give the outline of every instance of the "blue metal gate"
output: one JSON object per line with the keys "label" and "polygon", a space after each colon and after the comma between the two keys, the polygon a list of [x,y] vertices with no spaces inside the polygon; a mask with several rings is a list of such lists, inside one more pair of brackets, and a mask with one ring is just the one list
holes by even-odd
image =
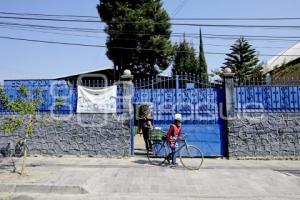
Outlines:
{"label": "blue metal gate", "polygon": [[205,156],[225,156],[224,127],[224,121],[221,117],[223,106],[223,90],[219,84],[215,83],[211,83],[205,79],[204,80],[197,76],[188,74],[172,76],[170,77],[158,77],[134,81],[135,89],[133,101],[134,104],[151,104],[153,108],[153,122],[155,127],[161,127],[165,132],[173,121],[175,113],[181,113],[183,117],[183,132],[188,134],[188,142],[201,148]]}

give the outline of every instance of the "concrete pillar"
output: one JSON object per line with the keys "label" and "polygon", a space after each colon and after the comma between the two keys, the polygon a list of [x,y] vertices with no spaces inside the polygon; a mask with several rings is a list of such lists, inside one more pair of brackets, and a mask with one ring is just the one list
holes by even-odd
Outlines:
{"label": "concrete pillar", "polygon": [[134,112],[132,102],[132,98],[134,94],[134,86],[132,81],[133,79],[133,75],[131,75],[131,71],[126,69],[121,77],[122,93],[122,110],[123,114],[127,114],[129,115],[130,125],[131,145],[130,155],[133,156],[134,156]]}
{"label": "concrete pillar", "polygon": [[123,91],[122,92],[122,108],[123,112],[130,112],[132,108],[132,98],[134,90],[133,85],[132,79],[133,81],[133,74],[132,76],[130,70],[125,70],[122,76],[121,77],[121,83]]}
{"label": "concrete pillar", "polygon": [[225,123],[225,133],[224,138],[225,140],[223,144],[224,144],[225,156],[229,157],[230,155],[229,151],[230,147],[230,136],[229,138],[230,132],[230,128],[232,124],[232,120],[234,120],[235,111],[234,92],[234,73],[231,72],[231,69],[227,68],[223,71],[225,72],[222,74],[224,86],[224,111],[223,115]]}
{"label": "concrete pillar", "polygon": [[225,107],[224,114],[227,119],[232,119],[234,116],[235,111],[234,92],[234,73],[231,72],[231,69],[227,68],[224,71],[224,73],[222,75],[224,83],[225,104],[224,109]]}

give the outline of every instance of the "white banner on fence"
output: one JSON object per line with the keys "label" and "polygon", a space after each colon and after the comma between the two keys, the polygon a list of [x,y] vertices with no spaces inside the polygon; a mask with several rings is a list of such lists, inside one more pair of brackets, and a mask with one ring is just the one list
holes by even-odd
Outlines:
{"label": "white banner on fence", "polygon": [[95,89],[87,88],[82,86],[78,86],[78,96],[77,109],[77,113],[116,113],[117,111],[117,86],[112,86],[101,89]]}

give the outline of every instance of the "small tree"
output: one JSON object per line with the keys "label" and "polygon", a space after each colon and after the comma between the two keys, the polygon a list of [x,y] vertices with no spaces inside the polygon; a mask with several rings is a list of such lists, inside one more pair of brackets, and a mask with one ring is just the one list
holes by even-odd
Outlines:
{"label": "small tree", "polygon": [[177,72],[196,73],[198,62],[196,55],[195,50],[184,38],[184,41],[178,44],[175,44],[174,47],[174,62],[172,70],[173,74]]}
{"label": "small tree", "polygon": [[227,57],[223,67],[221,67],[223,71],[226,67],[230,68],[237,78],[244,79],[246,79],[253,78],[254,73],[256,76],[262,70],[258,69],[262,67],[257,65],[259,61],[257,55],[256,50],[252,48],[252,47],[248,42],[247,40],[242,37],[236,41],[234,45],[232,45],[230,49],[232,53],[226,54]]}
{"label": "small tree", "polygon": [[263,69],[264,63],[260,62],[262,63],[260,63],[254,67],[254,68],[251,73],[250,78],[253,79],[259,79],[261,80],[265,78],[264,74],[263,73]]}
{"label": "small tree", "polygon": [[5,91],[1,86],[0,89],[0,100],[4,107],[12,112],[16,113],[15,117],[8,118],[3,124],[0,125],[0,129],[4,131],[4,133],[12,133],[21,128],[25,128],[24,129],[23,135],[19,135],[18,142],[23,144],[24,152],[21,171],[20,174],[23,175],[25,171],[26,164],[26,160],[28,153],[27,145],[27,141],[32,135],[36,126],[38,125],[37,118],[37,107],[43,102],[40,96],[41,90],[40,88],[37,88],[30,94],[27,88],[22,84],[18,89],[19,96],[16,100],[12,101],[9,100]]}

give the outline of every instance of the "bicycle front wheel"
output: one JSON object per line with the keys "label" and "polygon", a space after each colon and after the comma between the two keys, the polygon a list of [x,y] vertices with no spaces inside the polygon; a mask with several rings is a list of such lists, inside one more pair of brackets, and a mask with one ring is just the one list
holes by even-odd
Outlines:
{"label": "bicycle front wheel", "polygon": [[149,162],[154,165],[162,165],[165,161],[166,158],[168,154],[167,149],[165,143],[166,142],[160,141],[152,141],[152,151],[148,151],[147,154]]}
{"label": "bicycle front wheel", "polygon": [[198,148],[192,145],[186,145],[180,152],[180,160],[183,166],[184,167],[190,170],[199,170],[201,166],[203,163],[204,159],[202,151]]}

